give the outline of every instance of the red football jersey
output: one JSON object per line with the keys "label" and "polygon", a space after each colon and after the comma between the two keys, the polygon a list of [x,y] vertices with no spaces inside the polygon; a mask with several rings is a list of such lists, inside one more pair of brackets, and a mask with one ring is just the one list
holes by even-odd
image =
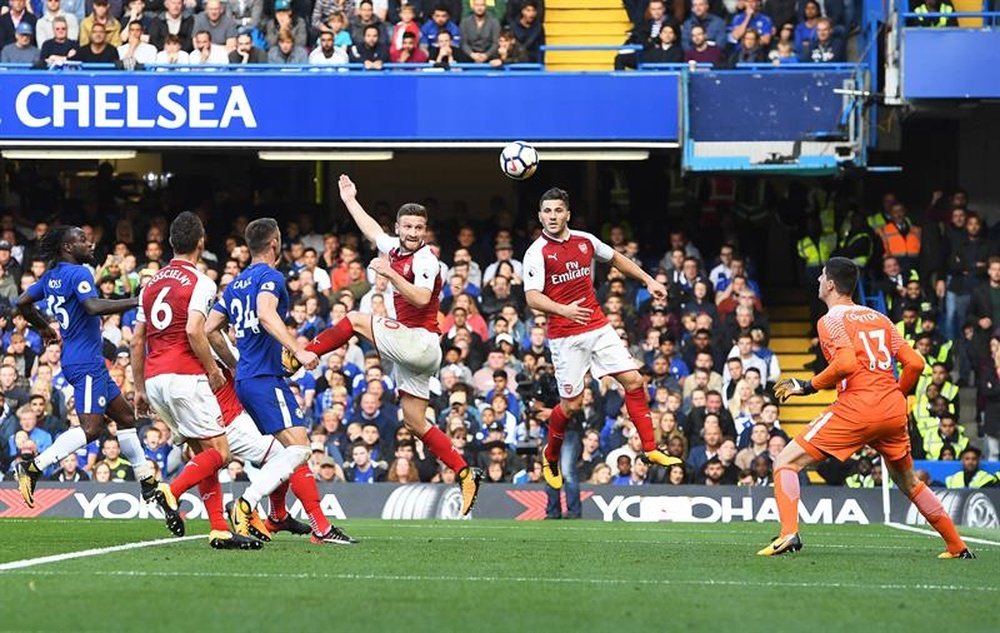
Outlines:
{"label": "red football jersey", "polygon": [[147,379],[160,374],[205,374],[204,368],[191,348],[186,331],[189,311],[197,311],[207,316],[216,295],[216,284],[197,270],[192,263],[179,259],[175,259],[159,271],[140,292],[136,321],[146,324],[146,354],[145,375]]}
{"label": "red football jersey", "polygon": [[571,230],[569,236],[562,242],[544,232],[528,249],[524,258],[524,291],[537,290],[557,303],[568,304],[581,299],[581,306],[592,309],[588,323],[579,324],[553,313],[549,318],[548,337],[555,339],[591,331],[604,326],[608,322],[598,302],[594,288],[593,271],[595,258],[603,262],[610,261],[615,251],[608,245],[589,233]]}
{"label": "red football jersey", "polygon": [[425,245],[413,252],[404,251],[400,246],[400,240],[382,233],[378,241],[377,246],[380,252],[387,254],[391,267],[408,281],[418,287],[431,290],[431,299],[425,307],[411,305],[399,291],[393,293],[393,298],[397,321],[410,328],[422,328],[439,335],[438,315],[442,285],[439,261],[429,247]]}

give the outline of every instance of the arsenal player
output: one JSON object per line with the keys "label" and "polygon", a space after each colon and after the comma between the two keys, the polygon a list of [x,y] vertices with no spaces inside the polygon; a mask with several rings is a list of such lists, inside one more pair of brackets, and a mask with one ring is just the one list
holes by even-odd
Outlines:
{"label": "arsenal player", "polygon": [[342,200],[365,237],[376,244],[380,254],[370,265],[375,273],[388,279],[394,288],[396,320],[353,311],[330,328],[322,332],[305,349],[321,356],[346,344],[355,333],[374,343],[381,357],[392,362],[405,426],[446,465],[457,473],[462,494],[462,514],[468,514],[475,502],[482,476],[481,471],[468,465],[460,453],[453,448],[450,439],[437,427],[424,420],[429,401],[429,382],[441,365],[440,334],[437,321],[441,284],[439,260],[424,241],[428,221],[427,210],[419,204],[408,203],[401,206],[396,217],[396,237],[389,236],[358,202],[356,185],[345,175],[340,175],[339,186]]}
{"label": "arsenal player", "polygon": [[570,210],[568,192],[554,187],[541,196],[539,216],[543,229],[542,235],[530,246],[524,257],[524,287],[528,305],[533,309],[550,314],[548,334],[561,401],[552,411],[549,421],[549,437],[543,453],[543,473],[548,485],[556,489],[563,487],[559,459],[567,420],[581,410],[585,376],[588,370],[595,379],[611,374],[624,386],[626,408],[641,439],[645,460],[663,466],[681,464],[681,460],[667,455],[656,447],[645,385],[633,359],[601,310],[594,290],[593,269],[594,259],[607,262],[628,276],[641,281],[655,298],[666,297],[666,288],[634,263],[591,234],[569,229]]}

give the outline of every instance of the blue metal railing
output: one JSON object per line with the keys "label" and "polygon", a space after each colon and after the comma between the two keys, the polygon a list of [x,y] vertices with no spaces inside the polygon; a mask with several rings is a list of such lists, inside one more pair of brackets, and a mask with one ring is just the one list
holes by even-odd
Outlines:
{"label": "blue metal railing", "polygon": [[[323,74],[366,70],[363,64],[325,65],[292,64],[189,65],[155,64],[146,64],[137,72],[150,71],[194,72],[198,71],[263,73],[268,72],[323,73]],[[37,70],[41,72],[112,71],[119,68],[113,63],[87,63],[69,62],[64,64],[47,68],[41,68],[28,64],[0,64],[0,71],[9,70]],[[544,69],[543,64],[531,63],[513,64],[495,67],[484,64],[460,63],[450,65],[448,69],[481,74],[514,71],[540,71]],[[385,71],[445,72],[445,69],[426,64],[387,63],[382,66]],[[366,72],[381,72],[375,69]]]}

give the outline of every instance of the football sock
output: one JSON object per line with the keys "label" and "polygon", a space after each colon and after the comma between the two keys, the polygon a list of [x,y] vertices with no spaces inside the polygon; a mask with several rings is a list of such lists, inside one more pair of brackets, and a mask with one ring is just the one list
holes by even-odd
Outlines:
{"label": "football sock", "polygon": [[545,448],[545,459],[550,462],[558,462],[564,438],[565,430],[568,421],[568,417],[562,408],[561,404],[557,404],[552,410],[550,415],[548,429],[548,439]]}
{"label": "football sock", "polygon": [[241,496],[252,508],[256,508],[262,498],[268,495],[282,483],[288,480],[292,472],[300,465],[306,462],[311,452],[308,445],[294,445],[285,447],[279,451],[264,464],[255,478]]}
{"label": "football sock", "polygon": [[800,486],[797,468],[790,466],[782,466],[774,471],[774,492],[781,524],[781,536],[787,536],[798,532],[798,508],[800,496]]}
{"label": "football sock", "polygon": [[305,349],[315,353],[320,356],[339,348],[346,344],[354,333],[353,327],[349,318],[343,318],[333,326],[321,332],[307,345]]}
{"label": "football sock", "polygon": [[320,506],[320,498],[315,479],[307,465],[303,464],[292,473],[290,481],[293,494],[299,499],[308,516],[314,535],[324,535],[329,531],[330,525]]}
{"label": "football sock", "polygon": [[87,439],[84,430],[78,426],[69,429],[57,437],[50,446],[34,459],[34,463],[38,470],[43,471],[52,465],[58,463],[67,456],[73,453],[87,444]]}
{"label": "football sock", "polygon": [[195,455],[170,485],[171,491],[175,498],[179,498],[182,494],[197,485],[204,479],[217,474],[218,470],[223,467],[223,457],[216,448],[210,448]]}
{"label": "football sock", "polygon": [[933,491],[922,482],[918,482],[912,491],[911,500],[920,512],[943,538],[950,553],[956,554],[966,549],[966,545],[958,533],[952,520]]}
{"label": "football sock", "polygon": [[648,452],[656,450],[655,436],[648,402],[650,397],[644,387],[626,391],[624,399],[627,411],[642,441],[643,451]]}
{"label": "football sock", "polygon": [[[286,504],[286,498],[290,483],[289,481],[285,481],[269,494],[269,503],[270,507],[268,515],[269,519],[275,522],[279,522],[285,519],[288,515]],[[300,469],[307,466],[304,465],[299,467]]]}
{"label": "football sock", "polygon": [[223,494],[217,473],[213,473],[198,482],[198,487],[199,493],[203,502],[211,530],[229,531],[229,527],[223,511]]}
{"label": "football sock", "polygon": [[447,436],[437,427],[432,425],[421,439],[426,447],[440,460],[457,474],[468,465],[462,455],[455,450]]}
{"label": "football sock", "polygon": [[139,439],[135,428],[118,429],[117,436],[121,449],[122,455],[130,462],[137,481],[143,482],[149,480],[155,481],[155,477],[153,469],[149,466],[144,449]]}

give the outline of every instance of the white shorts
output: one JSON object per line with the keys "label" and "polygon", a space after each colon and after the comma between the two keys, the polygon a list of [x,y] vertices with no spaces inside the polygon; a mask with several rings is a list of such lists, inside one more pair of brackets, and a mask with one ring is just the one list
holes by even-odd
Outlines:
{"label": "white shorts", "polygon": [[594,378],[636,370],[637,365],[624,344],[609,323],[600,328],[575,335],[550,340],[550,344],[555,372],[560,394],[564,398],[572,398],[583,392],[585,375],[589,371]]}
{"label": "white shorts", "polygon": [[226,434],[222,423],[222,414],[218,402],[209,385],[207,376],[200,374],[159,374],[146,381],[147,394],[153,409],[174,433],[190,439],[206,439]]}
{"label": "white shorts", "polygon": [[252,464],[258,467],[270,456],[277,452],[282,447],[273,436],[262,434],[249,414],[243,412],[233,420],[231,424],[225,428],[225,434],[232,455]]}
{"label": "white shorts", "polygon": [[395,320],[382,317],[373,317],[372,322],[373,342],[380,356],[393,364],[393,377],[398,391],[429,400],[430,392],[430,380],[440,370],[441,358],[440,339],[437,334],[422,328],[410,328]]}

